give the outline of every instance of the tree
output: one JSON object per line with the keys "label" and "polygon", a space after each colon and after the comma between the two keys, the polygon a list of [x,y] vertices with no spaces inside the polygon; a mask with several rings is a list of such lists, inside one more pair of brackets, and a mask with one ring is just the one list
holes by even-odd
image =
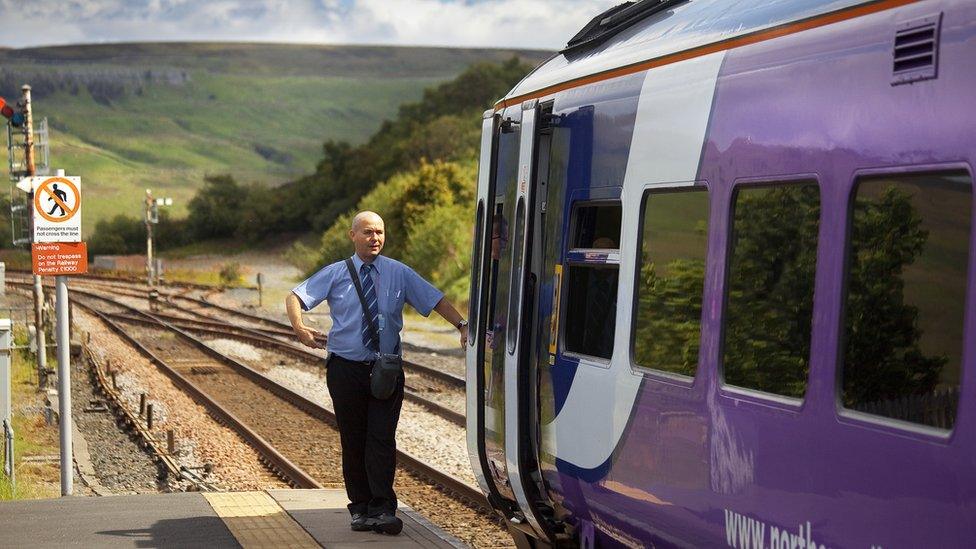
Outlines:
{"label": "tree", "polygon": [[240,214],[240,209],[246,198],[246,191],[229,175],[206,176],[204,185],[191,200],[188,205],[189,214],[187,220],[190,232],[196,240],[233,236],[237,227]]}
{"label": "tree", "polygon": [[413,170],[425,162],[447,161],[468,159],[477,154],[480,132],[479,120],[484,110],[510,90],[531,68],[514,57],[502,64],[482,63],[473,65],[455,79],[425,91],[421,101],[401,106],[396,119],[384,122],[368,142],[354,147],[344,142],[328,141],[323,148],[323,159],[317,166],[315,173],[285,186],[283,190],[290,198],[304,205],[305,216],[301,219],[291,218],[285,228],[324,230],[333,225],[339,216],[351,209],[374,187],[397,173]]}

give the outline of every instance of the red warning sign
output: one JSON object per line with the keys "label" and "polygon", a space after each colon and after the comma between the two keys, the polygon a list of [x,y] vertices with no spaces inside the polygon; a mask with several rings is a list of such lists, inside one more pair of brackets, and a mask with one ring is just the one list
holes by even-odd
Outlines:
{"label": "red warning sign", "polygon": [[87,270],[87,246],[85,242],[76,243],[32,243],[32,266],[33,274],[43,276],[50,276],[78,274],[85,274]]}

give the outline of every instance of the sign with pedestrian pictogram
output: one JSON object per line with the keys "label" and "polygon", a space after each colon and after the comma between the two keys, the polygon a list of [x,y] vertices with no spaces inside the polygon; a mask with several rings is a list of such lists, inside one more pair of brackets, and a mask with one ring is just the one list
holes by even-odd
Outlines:
{"label": "sign with pedestrian pictogram", "polygon": [[46,276],[54,276],[78,274],[85,274],[87,270],[87,245],[83,242],[77,243],[32,243],[32,270],[35,275]]}
{"label": "sign with pedestrian pictogram", "polygon": [[80,192],[81,182],[80,177],[53,176],[55,177],[33,177],[31,183],[34,190],[33,207],[34,219],[33,242],[37,243],[68,242],[81,242],[81,196]]}

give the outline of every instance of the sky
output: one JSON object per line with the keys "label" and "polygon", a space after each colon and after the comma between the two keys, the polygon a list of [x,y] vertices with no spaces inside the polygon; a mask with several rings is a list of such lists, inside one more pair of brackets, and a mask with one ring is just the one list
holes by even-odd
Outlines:
{"label": "sky", "polygon": [[0,0],[0,45],[16,48],[49,45],[143,41],[228,41],[339,44],[372,44],[559,49],[593,17],[623,0]]}

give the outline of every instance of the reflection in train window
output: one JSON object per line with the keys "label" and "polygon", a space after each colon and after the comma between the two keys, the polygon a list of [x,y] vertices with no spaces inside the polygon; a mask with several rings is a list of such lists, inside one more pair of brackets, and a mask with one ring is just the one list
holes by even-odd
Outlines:
{"label": "reflection in train window", "polygon": [[573,248],[585,248],[618,249],[619,245],[622,211],[620,203],[610,203],[581,205],[576,208],[575,215],[576,222],[573,243]]}
{"label": "reflection in train window", "polygon": [[877,177],[860,181],[855,193],[849,237],[847,287],[845,310],[842,402],[845,407],[867,413],[949,430],[953,425],[958,405],[964,336],[963,331],[971,226],[971,181],[967,174],[956,174]]}
{"label": "reflection in train window", "polygon": [[568,271],[567,293],[565,302],[566,316],[564,338],[566,351],[574,353],[607,359],[611,358],[613,347],[619,270],[617,265],[570,265]]}
{"label": "reflection in train window", "polygon": [[703,186],[649,193],[645,195],[641,218],[642,229],[638,251],[638,264],[633,342],[634,361],[640,366],[693,377],[698,363],[707,233],[708,207],[707,189]]}
{"label": "reflection in train window", "polygon": [[819,189],[815,183],[795,183],[764,187],[739,187],[734,197],[732,228],[727,278],[723,354],[724,379],[726,384],[801,399],[805,394],[809,364],[814,283],[820,211]]}

